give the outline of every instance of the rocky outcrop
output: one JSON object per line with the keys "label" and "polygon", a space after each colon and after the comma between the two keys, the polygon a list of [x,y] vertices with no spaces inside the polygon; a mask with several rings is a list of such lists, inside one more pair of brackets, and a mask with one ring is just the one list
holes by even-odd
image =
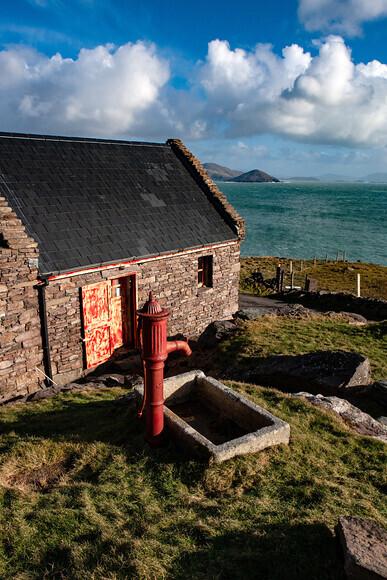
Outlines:
{"label": "rocky outcrop", "polygon": [[295,397],[304,398],[315,406],[334,413],[343,419],[359,434],[377,439],[383,442],[387,443],[387,427],[366,413],[365,413],[344,399],[333,396],[325,397],[321,394],[315,395],[305,392],[300,392],[293,395]]}
{"label": "rocky outcrop", "polygon": [[303,390],[314,393],[322,393],[326,395],[335,394],[341,389],[363,385],[368,385],[371,381],[371,370],[369,360],[361,355],[340,351],[318,351],[311,353],[293,356],[287,355],[269,357],[254,369],[246,373],[242,380],[252,383],[280,388],[288,392]]}
{"label": "rocky outcrop", "polygon": [[371,396],[375,400],[382,405],[387,409],[387,379],[383,379],[374,383],[367,388],[367,395]]}
{"label": "rocky outcrop", "polygon": [[31,394],[23,396],[14,396],[4,397],[0,399],[0,407],[12,403],[22,403],[33,402],[53,397],[57,395],[76,390],[96,390],[101,388],[110,387],[132,388],[138,384],[143,384],[143,378],[136,374],[127,376],[116,373],[109,373],[99,376],[90,376],[83,382],[72,382],[65,385],[53,385],[47,388],[43,388]]}
{"label": "rocky outcrop", "polygon": [[339,518],[339,522],[335,529],[344,550],[345,568],[346,575],[348,580],[381,580],[387,578],[387,531],[374,523],[363,518],[350,516],[344,516]]}
{"label": "rocky outcrop", "polygon": [[204,331],[200,336],[198,340],[198,344],[200,348],[204,348],[213,347],[219,342],[228,338],[232,336],[238,332],[239,328],[238,324],[233,320],[225,320],[223,321],[216,321],[211,323]]}
{"label": "rocky outcrop", "polygon": [[314,292],[308,292],[293,290],[285,294],[281,299],[291,302],[301,303],[307,307],[314,308],[321,310],[332,310],[337,312],[350,313],[351,317],[355,313],[364,316],[367,320],[380,321],[387,319],[387,300],[357,297],[351,294],[327,292],[326,291]]}

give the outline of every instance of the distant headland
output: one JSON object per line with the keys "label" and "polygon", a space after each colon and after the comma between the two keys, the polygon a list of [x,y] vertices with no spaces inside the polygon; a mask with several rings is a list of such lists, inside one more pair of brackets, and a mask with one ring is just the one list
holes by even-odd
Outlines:
{"label": "distant headland", "polygon": [[237,171],[216,164],[206,163],[202,165],[211,178],[216,181],[245,182],[251,183],[274,182],[280,182],[280,180],[264,172],[257,169],[244,173]]}
{"label": "distant headland", "polygon": [[387,183],[387,173],[378,173],[368,174],[359,178],[346,175],[342,175],[330,173],[325,174],[318,177],[307,177],[303,176],[293,177],[283,177],[277,178],[257,169],[245,173],[235,170],[213,163],[204,163],[203,166],[210,178],[216,181],[239,182],[257,183],[262,182],[299,181],[322,182],[332,182],[339,183],[343,182],[358,183]]}

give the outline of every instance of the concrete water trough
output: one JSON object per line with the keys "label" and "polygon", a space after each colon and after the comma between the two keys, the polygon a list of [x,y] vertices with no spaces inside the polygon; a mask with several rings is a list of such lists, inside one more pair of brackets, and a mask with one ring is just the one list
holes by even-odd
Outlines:
{"label": "concrete water trough", "polygon": [[[212,459],[216,464],[235,456],[259,451],[267,447],[283,443],[288,445],[290,428],[288,424],[216,380],[206,376],[201,370],[195,370],[164,380],[164,396],[165,400],[164,413],[165,426],[180,445],[195,455],[205,459]],[[135,387],[137,401],[142,400],[143,386]]]}

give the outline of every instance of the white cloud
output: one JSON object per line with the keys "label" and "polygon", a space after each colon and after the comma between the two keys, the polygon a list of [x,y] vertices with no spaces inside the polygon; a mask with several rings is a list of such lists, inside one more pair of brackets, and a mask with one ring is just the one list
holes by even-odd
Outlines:
{"label": "white cloud", "polygon": [[298,15],[300,20],[305,26],[307,30],[312,31],[334,32],[345,35],[354,36],[361,34],[361,26],[364,22],[376,20],[387,16],[387,0],[299,0],[299,4]]}
{"label": "white cloud", "polygon": [[310,53],[304,53],[301,47],[293,45],[284,49],[282,59],[273,53],[271,45],[263,44],[258,44],[252,52],[239,49],[232,51],[227,41],[214,40],[210,42],[206,61],[201,73],[201,82],[211,103],[216,104],[220,112],[241,105],[241,98],[247,95],[256,102],[273,102],[284,89],[291,89],[296,78],[308,68],[311,58]]}
{"label": "white cloud", "polygon": [[227,42],[217,40],[210,43],[207,59],[201,70],[202,85],[207,94],[209,113],[215,127],[225,119],[228,124],[228,135],[235,137],[251,136],[266,133],[274,133],[298,141],[353,146],[373,146],[384,145],[387,141],[387,66],[376,61],[366,64],[354,65],[350,51],[341,37],[331,36],[319,45],[319,54],[313,58],[296,44],[284,49],[282,58],[276,56],[269,45],[259,45],[250,53],[240,49],[232,51]]}
{"label": "white cloud", "polygon": [[63,58],[59,53],[50,58],[29,48],[12,48],[0,52],[0,120],[3,130],[49,132],[77,135],[104,135],[109,136],[131,130],[132,126],[139,125],[146,115],[146,111],[158,100],[161,89],[169,79],[169,63],[158,56],[154,45],[139,42],[124,45],[117,48],[112,45],[99,46],[91,50],[82,49],[76,60]]}
{"label": "white cloud", "polygon": [[[91,50],[82,49],[76,59],[63,58],[59,53],[50,58],[30,48],[10,48],[0,52],[0,125],[2,130],[26,132],[157,140],[175,137],[193,141],[229,137],[237,139],[241,151],[247,138],[268,133],[298,142],[355,147],[384,146],[387,141],[387,65],[376,61],[354,64],[350,51],[341,37],[331,36],[318,44],[318,54],[313,56],[298,45],[284,47],[281,57],[274,53],[270,45],[258,44],[253,50],[231,49],[226,41],[215,40],[210,43],[207,58],[187,73],[188,89],[175,90],[170,81],[169,62],[159,56],[154,45],[139,42],[118,47],[111,45],[99,46]],[[252,152],[255,157],[264,157],[269,153],[262,148]]]}

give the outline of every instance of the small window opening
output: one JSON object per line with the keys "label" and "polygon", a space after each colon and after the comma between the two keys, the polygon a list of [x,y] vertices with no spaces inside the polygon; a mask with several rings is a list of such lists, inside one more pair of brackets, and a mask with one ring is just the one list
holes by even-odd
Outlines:
{"label": "small window opening", "polygon": [[115,298],[121,297],[121,286],[119,282],[117,284],[114,280],[112,288],[112,297]]}
{"label": "small window opening", "polygon": [[198,258],[198,287],[212,287],[212,255],[208,256],[205,256]]}

